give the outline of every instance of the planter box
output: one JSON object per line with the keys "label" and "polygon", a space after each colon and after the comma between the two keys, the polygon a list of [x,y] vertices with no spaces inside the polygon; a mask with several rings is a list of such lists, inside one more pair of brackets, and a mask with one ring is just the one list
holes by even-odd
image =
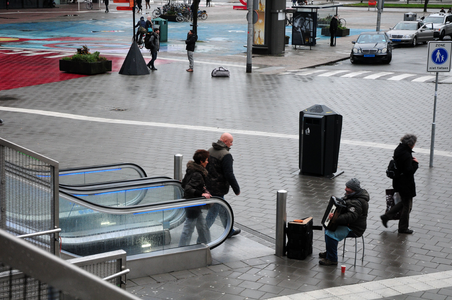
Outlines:
{"label": "planter box", "polygon": [[91,63],[77,61],[59,60],[59,67],[60,71],[71,73],[81,74],[86,75],[92,75],[104,73],[112,70],[112,61],[108,60]]}
{"label": "planter box", "polygon": [[[339,29],[339,27],[336,33],[337,38],[338,37],[342,37],[347,36],[350,34],[350,29],[346,28],[347,29]],[[326,27],[321,29],[321,35],[328,36],[330,36],[329,27]]]}

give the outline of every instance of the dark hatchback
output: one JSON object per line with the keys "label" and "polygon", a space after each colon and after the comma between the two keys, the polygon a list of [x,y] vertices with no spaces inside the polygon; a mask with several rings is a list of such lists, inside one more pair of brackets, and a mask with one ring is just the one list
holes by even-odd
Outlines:
{"label": "dark hatchback", "polygon": [[350,58],[351,63],[364,62],[380,62],[388,64],[392,61],[392,43],[386,33],[382,32],[370,32],[360,34],[357,40],[352,42],[354,45],[351,51]]}

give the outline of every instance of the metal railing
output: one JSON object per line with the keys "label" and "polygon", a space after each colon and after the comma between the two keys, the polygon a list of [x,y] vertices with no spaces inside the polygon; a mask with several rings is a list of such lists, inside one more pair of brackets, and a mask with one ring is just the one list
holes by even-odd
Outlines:
{"label": "metal railing", "polygon": [[[0,272],[0,299],[99,299],[138,300],[138,298],[120,288],[125,282],[125,274],[129,271],[125,269],[126,255],[124,251],[119,251],[66,261],[47,252],[0,229],[0,242],[2,255],[0,259],[0,266],[6,271]],[[102,279],[90,273],[106,277]]]}
{"label": "metal railing", "polygon": [[[58,180],[59,176],[59,163],[51,159],[25,148],[0,138],[0,228],[14,235],[23,235],[56,229],[59,227],[58,214],[59,210],[58,206],[59,184]],[[59,237],[57,231],[51,234],[43,236],[41,235],[28,239],[29,242],[51,253],[58,254]]]}
{"label": "metal railing", "polygon": [[126,268],[126,261],[127,253],[123,250],[118,250],[94,255],[67,260],[66,261],[81,268],[86,271],[99,277],[106,281],[115,285],[125,290],[126,279],[125,275],[131,271]]}

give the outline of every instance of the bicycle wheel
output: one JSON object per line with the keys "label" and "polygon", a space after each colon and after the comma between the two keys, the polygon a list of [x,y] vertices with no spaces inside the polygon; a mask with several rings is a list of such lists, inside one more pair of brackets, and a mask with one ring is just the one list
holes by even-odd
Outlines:
{"label": "bicycle wheel", "polygon": [[155,18],[159,17],[161,13],[160,12],[158,9],[155,9],[152,13],[153,17]]}
{"label": "bicycle wheel", "polygon": [[207,13],[202,13],[201,18],[202,20],[206,20],[208,16]]}
{"label": "bicycle wheel", "polygon": [[176,21],[179,22],[183,22],[184,20],[185,19],[181,16],[176,16]]}
{"label": "bicycle wheel", "polygon": [[86,8],[90,10],[92,10],[93,6],[92,2],[87,1],[86,4]]}

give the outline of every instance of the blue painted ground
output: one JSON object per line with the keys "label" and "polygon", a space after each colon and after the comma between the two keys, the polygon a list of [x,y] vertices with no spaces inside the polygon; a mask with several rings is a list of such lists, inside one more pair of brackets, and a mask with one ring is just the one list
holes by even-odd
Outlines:
{"label": "blue painted ground", "polygon": [[[99,51],[105,54],[110,53],[127,53],[132,39],[132,21],[128,18],[117,18],[113,20],[102,20],[43,22],[39,22],[20,24],[0,24],[0,37],[18,38],[23,40],[12,43],[0,42],[1,45],[10,47],[43,49],[47,50],[54,49],[74,49],[86,45],[93,51]],[[197,43],[197,52],[214,52],[218,55],[232,55],[245,52],[245,47],[247,40],[247,24],[223,24],[205,23],[198,21],[198,28],[199,43]],[[184,40],[191,25],[187,22],[180,23],[168,22],[168,42],[161,44],[161,51],[176,52],[185,52]],[[351,35],[355,35],[368,30],[351,29]],[[317,29],[317,36],[320,40],[330,38],[319,34],[321,29]],[[292,27],[288,26],[285,34],[291,37]]]}

